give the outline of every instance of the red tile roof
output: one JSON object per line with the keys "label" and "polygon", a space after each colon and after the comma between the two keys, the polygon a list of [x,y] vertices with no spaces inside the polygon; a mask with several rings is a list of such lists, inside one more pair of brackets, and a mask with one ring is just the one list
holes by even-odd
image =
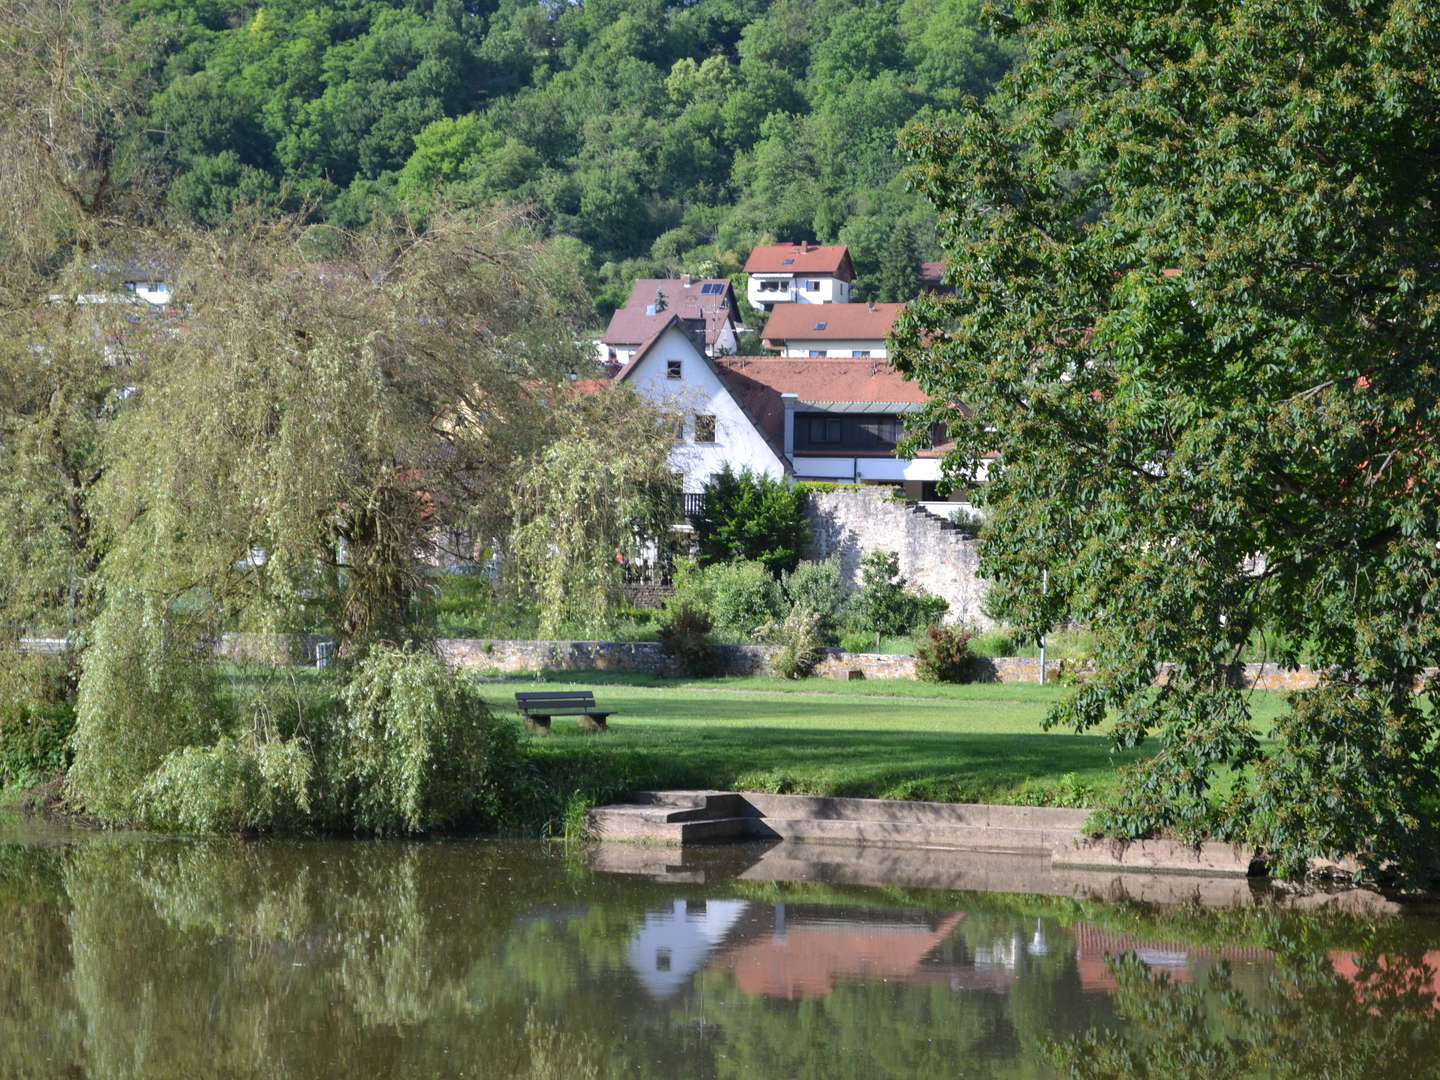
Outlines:
{"label": "red tile roof", "polygon": [[866,340],[883,341],[905,305],[901,303],[878,303],[822,304],[776,303],[762,335],[767,345],[792,340]]}
{"label": "red tile roof", "polygon": [[[734,318],[737,311],[731,284],[727,279],[692,279],[687,287],[682,279],[637,279],[632,288],[627,304],[613,314],[602,340],[607,345],[631,345],[646,341],[673,315],[689,321],[704,322],[706,346],[712,346],[727,316]],[[652,315],[647,313],[648,307],[654,303],[657,291],[664,291],[666,299],[666,310]],[[704,294],[701,287],[707,284],[723,286],[719,292]]]}
{"label": "red tile roof", "polygon": [[837,277],[849,281],[854,280],[855,272],[846,245],[820,245],[805,243],[789,244],[761,245],[753,249],[744,267],[745,273],[779,273],[818,274]]}

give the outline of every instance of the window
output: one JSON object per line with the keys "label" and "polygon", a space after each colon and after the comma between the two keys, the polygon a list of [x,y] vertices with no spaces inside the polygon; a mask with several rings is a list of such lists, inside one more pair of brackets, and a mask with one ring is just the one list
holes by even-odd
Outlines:
{"label": "window", "polygon": [[793,265],[794,259],[790,257],[782,258],[782,265]]}
{"label": "window", "polygon": [[841,421],[834,419],[811,419],[809,423],[811,443],[837,443],[841,441]]}
{"label": "window", "polygon": [[675,441],[679,442],[684,440],[685,430],[685,426],[684,417],[676,419],[674,435]]}
{"label": "window", "polygon": [[655,958],[655,970],[658,972],[670,972],[672,965],[672,952],[670,948],[661,946],[657,948]]}
{"label": "window", "polygon": [[723,283],[717,282],[707,282],[702,285],[701,294],[708,295],[718,294],[723,291],[724,287]]}
{"label": "window", "polygon": [[820,321],[815,324],[815,331],[823,331],[827,328],[827,321]]}
{"label": "window", "polygon": [[783,283],[775,279],[762,279],[759,284],[760,291],[780,291],[783,287]]}
{"label": "window", "polygon": [[716,418],[712,415],[705,415],[701,414],[694,417],[694,438],[696,443],[712,443],[716,441]]}
{"label": "window", "polygon": [[682,360],[667,360],[666,365],[666,379],[678,380],[682,378]]}
{"label": "window", "polygon": [[805,290],[811,292],[820,291],[821,282],[818,280],[806,280],[804,284]]}
{"label": "window", "polygon": [[852,350],[852,358],[868,358],[872,355],[869,350]]}

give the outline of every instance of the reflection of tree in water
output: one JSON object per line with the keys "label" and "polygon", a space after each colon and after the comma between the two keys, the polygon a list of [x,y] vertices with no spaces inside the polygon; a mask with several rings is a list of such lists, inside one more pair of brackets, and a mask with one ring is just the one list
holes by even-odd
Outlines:
{"label": "reflection of tree in water", "polygon": [[1082,1080],[1180,1080],[1256,1076],[1301,1080],[1316,1078],[1440,1077],[1440,1005],[1435,952],[1374,938],[1355,951],[1330,949],[1311,928],[1272,941],[1276,964],[1260,994],[1237,991],[1229,965],[1223,961],[1188,985],[1174,982],[1167,973],[1156,973],[1134,953],[1124,953],[1109,962],[1117,983],[1116,1006],[1128,1025],[1121,1029],[1099,1027],[1065,1040],[1040,1037],[1042,1052],[1064,1075]]}

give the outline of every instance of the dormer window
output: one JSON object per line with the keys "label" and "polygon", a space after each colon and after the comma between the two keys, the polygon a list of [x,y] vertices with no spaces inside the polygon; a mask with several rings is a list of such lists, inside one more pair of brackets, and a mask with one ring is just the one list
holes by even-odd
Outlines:
{"label": "dormer window", "polygon": [[682,379],[682,360],[671,360],[666,361],[666,379],[677,380]]}
{"label": "dormer window", "polygon": [[815,324],[815,331],[824,331],[827,326],[827,322],[823,321],[820,321]]}

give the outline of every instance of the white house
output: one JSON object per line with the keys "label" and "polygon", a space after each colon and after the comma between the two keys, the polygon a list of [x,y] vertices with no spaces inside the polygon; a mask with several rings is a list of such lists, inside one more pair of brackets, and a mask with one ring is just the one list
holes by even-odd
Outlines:
{"label": "white house", "polygon": [[837,358],[888,358],[886,339],[904,303],[871,303],[828,304],[818,308],[814,305],[782,303],[774,305],[763,333],[763,344],[786,357]]}
{"label": "white house", "polygon": [[708,480],[729,464],[734,471],[748,470],[778,478],[787,474],[786,464],[778,446],[771,440],[730,389],[715,360],[701,352],[677,315],[672,315],[650,339],[641,345],[614,378],[631,386],[638,394],[671,410],[676,416],[675,446],[670,459],[674,471],[682,476],[682,491],[690,495],[702,492]]}
{"label": "white house", "polygon": [[819,245],[807,243],[759,245],[752,250],[743,270],[748,276],[747,299],[754,308],[770,311],[777,303],[832,304],[849,302],[856,273],[845,245]]}

